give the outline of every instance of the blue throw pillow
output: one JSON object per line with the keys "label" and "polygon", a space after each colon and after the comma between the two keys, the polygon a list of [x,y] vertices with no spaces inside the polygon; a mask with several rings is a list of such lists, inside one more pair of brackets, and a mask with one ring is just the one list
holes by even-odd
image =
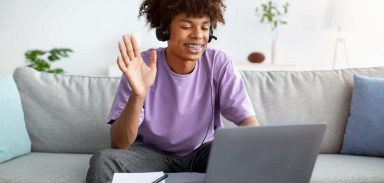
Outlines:
{"label": "blue throw pillow", "polygon": [[11,76],[7,76],[0,79],[0,163],[21,155],[31,152],[31,142],[27,132],[24,117],[22,106],[18,90],[14,81]]}
{"label": "blue throw pillow", "polygon": [[384,156],[384,78],[375,78],[358,75],[354,75],[354,86],[350,111],[350,115],[348,121],[344,137],[343,146],[341,152],[343,154],[363,155],[370,156]]}

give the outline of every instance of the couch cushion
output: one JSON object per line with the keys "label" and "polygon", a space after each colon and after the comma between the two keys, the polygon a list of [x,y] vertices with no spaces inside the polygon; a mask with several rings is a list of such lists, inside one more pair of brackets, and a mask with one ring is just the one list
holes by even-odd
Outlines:
{"label": "couch cushion", "polygon": [[340,150],[349,111],[353,85],[353,74],[362,74],[370,76],[384,76],[384,67],[377,68],[352,69],[321,71],[261,71],[257,72],[253,71],[241,71],[244,80],[255,110],[257,118],[262,125],[277,124],[310,123],[327,122],[327,129],[321,147],[321,153],[338,153]]}
{"label": "couch cushion", "polygon": [[0,182],[21,183],[53,183],[51,182],[60,183],[84,183],[85,181],[87,171],[89,167],[89,160],[92,156],[89,154],[70,154],[48,153],[32,153],[0,164]]}
{"label": "couch cushion", "polygon": [[383,111],[384,107],[384,78],[373,78],[360,75],[355,75],[354,80],[354,86],[351,107],[346,130],[344,137],[343,145],[341,153],[346,154],[376,156],[384,156],[384,115]]}
{"label": "couch cushion", "polygon": [[323,154],[318,156],[314,169],[312,176],[311,183],[375,183],[384,182],[384,158],[368,157],[361,156],[343,155],[339,155]]}
{"label": "couch cushion", "polygon": [[12,76],[7,76],[0,78],[0,163],[15,157],[31,152],[31,142],[29,137],[27,131],[24,119],[23,111],[18,90]]}
{"label": "couch cushion", "polygon": [[[89,160],[92,155],[82,154],[69,154],[47,153],[33,153],[0,164],[0,182],[25,183],[23,182],[38,183],[62,182],[81,183],[85,182],[86,173],[89,167]],[[358,183],[362,182],[367,183],[372,182],[384,182],[384,158],[366,157],[362,156],[340,155],[323,154],[318,156],[311,179],[311,183]]]}
{"label": "couch cushion", "polygon": [[106,118],[110,108],[120,79],[119,78],[101,77],[81,76],[59,75],[38,72],[30,68],[19,68],[14,71],[14,76],[20,95],[23,107],[27,129],[32,142],[32,151],[37,152],[57,152],[80,153],[92,153],[96,151],[110,147],[109,132],[110,126],[106,124]]}

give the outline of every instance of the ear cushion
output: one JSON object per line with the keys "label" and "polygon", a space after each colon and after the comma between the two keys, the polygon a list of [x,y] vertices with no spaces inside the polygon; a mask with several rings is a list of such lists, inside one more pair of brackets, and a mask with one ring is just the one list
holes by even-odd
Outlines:
{"label": "ear cushion", "polygon": [[165,29],[161,27],[157,27],[159,28],[156,28],[156,36],[159,41],[165,41],[169,40],[170,36],[169,29],[165,28]]}

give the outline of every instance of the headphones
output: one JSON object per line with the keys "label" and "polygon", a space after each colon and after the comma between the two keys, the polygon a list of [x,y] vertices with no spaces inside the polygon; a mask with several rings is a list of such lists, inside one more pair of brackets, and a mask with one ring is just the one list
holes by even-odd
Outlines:
{"label": "headphones", "polygon": [[[161,26],[157,28],[156,29],[156,36],[159,41],[164,41],[162,42],[169,40],[170,38],[170,32],[169,28],[165,28]],[[209,36],[208,43],[213,39],[217,40],[217,37],[213,35],[213,30],[210,26],[209,32]]]}

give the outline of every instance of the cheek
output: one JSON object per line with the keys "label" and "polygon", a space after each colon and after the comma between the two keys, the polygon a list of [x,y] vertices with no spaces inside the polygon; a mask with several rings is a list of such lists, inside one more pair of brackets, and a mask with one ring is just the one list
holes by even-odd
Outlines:
{"label": "cheek", "polygon": [[172,32],[171,33],[171,39],[174,38],[175,40],[186,39],[188,37],[188,33],[189,32],[180,30],[176,30]]}
{"label": "cheek", "polygon": [[209,34],[208,34],[204,36],[204,41],[207,43],[209,39]]}
{"label": "cheek", "polygon": [[205,32],[207,33],[204,33],[204,41],[207,42],[208,42],[209,38],[209,32]]}

